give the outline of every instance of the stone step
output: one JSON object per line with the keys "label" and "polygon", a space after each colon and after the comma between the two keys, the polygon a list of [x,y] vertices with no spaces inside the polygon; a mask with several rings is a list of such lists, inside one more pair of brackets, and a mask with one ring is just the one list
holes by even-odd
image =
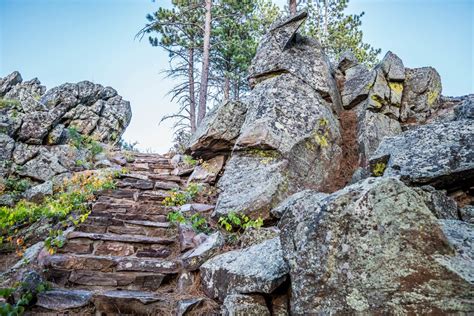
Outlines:
{"label": "stone step", "polygon": [[100,315],[174,315],[176,302],[170,294],[158,293],[146,291],[134,290],[95,290],[95,291],[76,289],[62,288],[64,289],[57,288],[37,294],[39,295],[35,307],[32,312],[32,315],[90,315],[94,313]]}
{"label": "stone step", "polygon": [[173,298],[166,295],[166,294],[136,291],[108,291],[94,295],[94,303],[97,309],[105,314],[116,315],[175,315],[175,304]]}
{"label": "stone step", "polygon": [[83,270],[75,270],[70,273],[67,286],[87,286],[88,289],[100,289],[136,290],[157,291],[163,283],[167,283],[171,280],[171,276],[166,274],[135,272],[106,272]]}
{"label": "stone step", "polygon": [[117,234],[109,233],[98,234],[94,233],[89,233],[77,231],[73,231],[67,235],[67,239],[72,240],[70,239],[83,238],[92,240],[113,241],[128,243],[153,244],[168,245],[173,244],[176,240],[168,238],[151,237],[140,235]]}
{"label": "stone step", "polygon": [[151,180],[147,180],[132,178],[124,178],[126,179],[121,179],[117,181],[117,187],[122,188],[130,188],[142,190],[151,190],[155,187],[155,182]]}
{"label": "stone step", "polygon": [[54,270],[61,271],[84,270],[107,272],[145,272],[163,274],[177,274],[181,268],[181,262],[176,260],[151,259],[117,256],[103,256],[87,255],[65,254],[55,254],[44,259],[44,267],[48,268],[52,271]]}
{"label": "stone step", "polygon": [[64,253],[85,255],[108,256],[134,256],[144,258],[146,257],[151,258],[160,258],[164,259],[167,258],[178,251],[177,245],[171,247],[163,245],[130,243],[113,241],[100,241],[83,238],[76,238],[78,239],[69,240],[62,248],[58,249],[58,253]]}

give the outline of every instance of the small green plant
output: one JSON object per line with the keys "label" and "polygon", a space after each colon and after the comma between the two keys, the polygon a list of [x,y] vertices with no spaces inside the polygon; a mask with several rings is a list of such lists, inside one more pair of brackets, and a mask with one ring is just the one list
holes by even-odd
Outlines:
{"label": "small green plant", "polygon": [[91,153],[92,157],[93,157],[102,152],[103,150],[102,146],[95,140],[92,137],[83,135],[75,128],[73,127],[69,127],[68,132],[70,140],[71,145],[72,145],[78,149],[86,149]]}
{"label": "small green plant", "polygon": [[245,214],[241,214],[233,212],[229,212],[227,215],[219,218],[218,223],[222,228],[228,232],[233,233],[237,233],[239,234],[249,228],[259,228],[263,226],[263,220],[260,216],[257,219],[253,220]]}
{"label": "small green plant", "polygon": [[14,177],[8,177],[4,182],[5,190],[15,194],[23,193],[24,192],[30,187],[30,183],[29,181],[25,179],[21,179]]}
{"label": "small green plant", "polygon": [[176,211],[168,213],[167,218],[169,222],[176,224],[178,223],[183,224],[187,224],[191,225],[194,230],[199,233],[203,232],[207,233],[211,231],[210,226],[205,217],[198,213],[195,213],[191,215],[187,213],[184,214],[179,211]]}
{"label": "small green plant", "polygon": [[183,157],[183,161],[185,165],[192,167],[196,166],[198,163],[198,161],[192,158],[194,157],[187,155],[186,155]]}
{"label": "small green plant", "polygon": [[177,189],[173,189],[165,199],[163,200],[162,204],[165,206],[181,206],[193,200],[201,190],[201,186],[199,185],[200,184],[190,183],[184,192]]}
{"label": "small green plant", "polygon": [[386,163],[382,162],[377,162],[372,169],[372,175],[376,177],[384,176],[382,175],[384,174],[386,167]]}
{"label": "small green plant", "polygon": [[[21,282],[14,288],[0,288],[0,297],[3,297],[7,302],[0,305],[0,315],[11,316],[16,316],[23,315],[25,311],[25,308],[29,306],[32,302],[35,296],[39,293],[41,293],[52,289],[52,285],[47,282],[43,282],[38,285],[33,293],[29,291],[25,291],[21,289],[22,283]],[[19,291],[21,295],[19,299],[14,304],[14,293]]]}
{"label": "small green plant", "polygon": [[49,253],[52,254],[56,253],[57,249],[63,247],[65,243],[65,238],[63,235],[63,231],[61,230],[51,230],[49,231],[49,235],[46,239],[45,242],[45,246],[48,250]]}
{"label": "small green plant", "polygon": [[15,108],[21,105],[21,104],[18,100],[10,99],[0,98],[0,109],[3,108]]}

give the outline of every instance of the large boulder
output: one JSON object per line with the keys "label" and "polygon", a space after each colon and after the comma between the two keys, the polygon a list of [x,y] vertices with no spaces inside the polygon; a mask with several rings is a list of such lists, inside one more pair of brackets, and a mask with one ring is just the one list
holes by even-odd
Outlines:
{"label": "large boulder", "polygon": [[441,79],[437,71],[431,67],[423,67],[425,68],[406,69],[405,72],[406,79],[403,86],[403,93],[401,113],[401,121],[407,124],[422,124],[439,108],[442,89]]}
{"label": "large boulder", "polygon": [[[309,199],[305,206],[296,208],[289,204],[280,223],[283,253],[289,266],[292,287],[291,304],[291,314],[298,315],[373,313],[388,314],[423,314],[435,312],[442,314],[472,311],[474,307],[472,279],[472,258],[468,266],[465,255],[459,254],[446,237],[443,228],[425,204],[423,198],[396,178],[370,178],[316,201]],[[471,234],[460,236],[459,240],[468,240]],[[307,197],[303,196],[299,204],[304,204]]]}
{"label": "large boulder", "polygon": [[270,316],[271,314],[266,304],[265,298],[261,296],[257,295],[250,295],[234,294],[226,297],[223,303],[221,315],[228,316]]}
{"label": "large boulder", "polygon": [[218,185],[222,191],[214,213],[218,215],[226,214],[230,211],[255,212],[263,211],[265,217],[269,216],[268,211],[291,192],[307,187],[323,191],[327,191],[333,180],[333,175],[337,172],[339,162],[342,158],[340,125],[331,108],[331,104],[322,98],[320,94],[292,74],[283,74],[258,83],[248,98],[249,108],[232,156]]}
{"label": "large boulder", "polygon": [[196,156],[210,158],[223,152],[228,154],[232,149],[236,140],[239,135],[241,127],[244,121],[247,108],[243,102],[227,102],[216,108],[207,115],[191,138],[188,151]]}
{"label": "large boulder", "polygon": [[203,289],[207,295],[213,298],[217,298],[222,302],[229,294],[244,294],[261,293],[270,294],[282,284],[287,278],[288,268],[284,260],[279,239],[278,237],[263,242],[245,249],[232,251],[219,255],[211,259],[201,266],[200,270],[201,274]]}
{"label": "large boulder", "polygon": [[281,74],[288,73],[300,79],[331,102],[335,111],[341,111],[341,104],[339,92],[337,90],[334,75],[329,59],[324,53],[320,44],[315,40],[299,35],[297,31],[305,21],[307,17],[307,12],[300,12],[294,15],[280,19],[271,26],[269,31],[264,37],[260,43],[255,56],[249,69],[249,79],[252,86],[270,78]]}
{"label": "large boulder", "polygon": [[421,126],[407,131],[394,137],[385,138],[370,159],[371,168],[382,167],[384,176],[399,176],[406,182],[416,184],[429,184],[439,188],[446,188],[452,190],[470,183],[474,177],[474,124],[466,120],[444,122]]}

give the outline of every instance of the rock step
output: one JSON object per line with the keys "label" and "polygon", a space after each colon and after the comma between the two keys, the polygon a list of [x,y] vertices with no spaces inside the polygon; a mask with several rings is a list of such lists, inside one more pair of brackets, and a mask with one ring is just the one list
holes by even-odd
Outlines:
{"label": "rock step", "polygon": [[[171,223],[163,223],[157,222],[157,224],[161,224],[163,227],[157,226],[146,226],[138,224],[127,224],[124,222],[118,225],[99,225],[93,222],[90,224],[81,224],[75,231],[87,233],[103,234],[108,233],[114,234],[137,235],[141,235],[151,237],[167,236],[171,233],[169,231],[171,227]],[[137,221],[140,222],[148,222],[146,221]]]}
{"label": "rock step", "polygon": [[173,279],[172,275],[155,273],[131,272],[106,272],[83,270],[72,270],[67,279],[66,287],[80,287],[85,286],[89,289],[102,289],[133,290],[157,291],[161,287]]}
{"label": "rock step", "polygon": [[176,260],[149,259],[129,257],[119,256],[102,256],[88,255],[66,254],[55,254],[44,259],[44,266],[52,270],[62,271],[83,270],[107,272],[145,272],[163,274],[177,274],[181,268],[181,262]]}
{"label": "rock step", "polygon": [[112,241],[130,243],[151,244],[168,245],[172,244],[176,241],[174,239],[154,237],[149,237],[141,235],[116,234],[110,233],[89,233],[78,231],[73,231],[67,235],[67,239],[71,240],[72,239],[81,238],[93,240]]}
{"label": "rock step", "polygon": [[169,257],[174,253],[178,252],[178,247],[176,245],[172,247],[160,245],[156,245],[120,242],[110,241],[98,241],[82,238],[70,240],[62,248],[58,249],[58,253],[86,255],[105,256],[126,256],[142,258],[165,259]]}
{"label": "rock step", "polygon": [[[39,294],[36,306],[48,310],[57,312],[62,315],[66,314],[71,315],[76,314],[83,314],[78,309],[90,306],[98,312],[113,315],[173,315],[176,308],[176,303],[170,295],[159,293],[154,293],[146,291],[121,290],[99,291],[94,291],[67,289],[54,289]],[[72,309],[71,313],[67,312]],[[35,314],[39,314],[35,310]],[[53,315],[49,312],[48,315]]]}

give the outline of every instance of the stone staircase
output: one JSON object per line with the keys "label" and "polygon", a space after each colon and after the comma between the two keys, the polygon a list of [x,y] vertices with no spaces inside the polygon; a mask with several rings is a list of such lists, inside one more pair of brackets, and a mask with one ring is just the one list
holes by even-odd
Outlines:
{"label": "stone staircase", "polygon": [[154,315],[191,315],[197,312],[186,313],[196,305],[203,306],[204,298],[186,293],[180,293],[177,288],[177,280],[182,270],[178,230],[167,219],[167,214],[174,208],[162,206],[162,202],[171,189],[183,187],[189,174],[173,175],[173,168],[170,159],[156,154],[136,154],[134,161],[125,165],[129,172],[118,180],[118,189],[102,192],[98,197],[87,220],[67,235],[67,244],[55,254],[44,259],[44,265],[47,277],[57,288],[39,295],[37,306],[33,314],[76,314],[117,315],[117,314]]}

